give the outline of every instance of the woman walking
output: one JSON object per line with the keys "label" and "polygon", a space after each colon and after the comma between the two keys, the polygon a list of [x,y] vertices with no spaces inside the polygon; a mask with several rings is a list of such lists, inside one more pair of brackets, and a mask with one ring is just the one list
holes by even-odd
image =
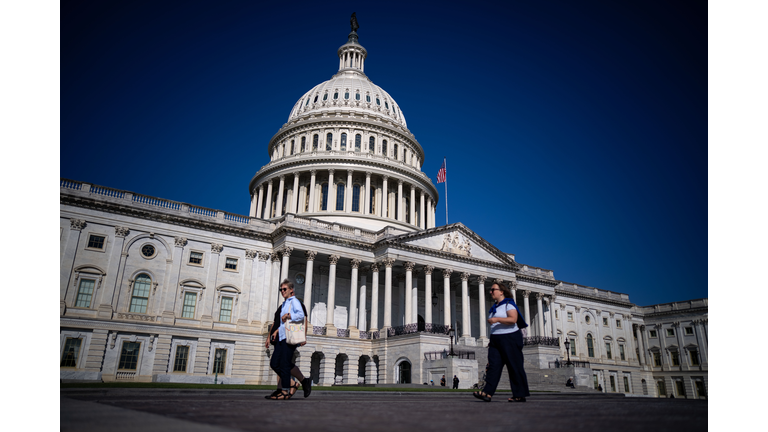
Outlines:
{"label": "woman walking", "polygon": [[523,338],[521,329],[528,326],[521,316],[508,287],[502,283],[494,283],[490,289],[490,294],[495,302],[490,311],[488,321],[491,325],[490,338],[488,349],[488,368],[485,385],[482,391],[473,392],[473,396],[489,403],[494,394],[501,376],[503,366],[507,367],[513,396],[507,402],[526,402],[526,396],[530,396],[527,379],[523,364]]}
{"label": "woman walking", "polygon": [[[291,376],[294,378],[290,392],[292,396],[298,389],[300,384],[303,390],[305,398],[309,396],[311,392],[311,382],[310,378],[304,376],[296,364],[291,362]],[[282,309],[282,305],[277,307],[274,315],[273,322],[268,331],[269,337],[265,343],[265,348],[269,348],[269,344],[276,345],[279,334],[278,335],[281,313]],[[281,380],[278,375],[277,389],[271,394],[264,398],[270,399],[279,395],[282,391]],[[304,321],[305,327],[305,331],[308,335],[308,320],[306,307],[300,299],[300,305],[305,316]],[[304,346],[307,342],[303,342],[296,347]]]}
{"label": "woman walking", "polygon": [[270,367],[279,375],[282,388],[280,393],[270,397],[270,399],[279,400],[288,400],[292,395],[290,391],[291,383],[291,372],[293,355],[297,345],[289,345],[286,340],[286,330],[285,326],[286,322],[290,322],[299,323],[304,321],[305,315],[299,302],[294,296],[294,291],[293,284],[287,279],[281,283],[279,290],[285,300],[281,307],[279,327],[275,335],[274,331],[270,337],[276,340],[274,353],[270,361]]}

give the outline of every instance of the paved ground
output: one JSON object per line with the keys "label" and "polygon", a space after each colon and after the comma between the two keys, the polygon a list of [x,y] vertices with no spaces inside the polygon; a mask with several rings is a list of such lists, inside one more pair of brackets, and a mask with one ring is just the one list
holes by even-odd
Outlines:
{"label": "paved ground", "polygon": [[675,399],[627,398],[622,395],[535,394],[525,403],[506,403],[509,394],[498,393],[492,403],[486,403],[473,398],[468,393],[344,392],[316,391],[307,399],[300,397],[285,401],[271,401],[263,398],[270,392],[261,390],[109,389],[61,389],[60,410],[61,431],[91,432],[96,431],[168,432],[261,431],[272,430],[307,431],[430,431],[579,431],[612,430],[654,432],[665,431],[708,430],[708,401]]}

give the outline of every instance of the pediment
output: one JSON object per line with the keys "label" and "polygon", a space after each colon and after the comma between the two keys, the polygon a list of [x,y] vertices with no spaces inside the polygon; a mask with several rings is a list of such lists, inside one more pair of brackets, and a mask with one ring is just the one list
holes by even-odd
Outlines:
{"label": "pediment", "polygon": [[476,234],[461,223],[457,223],[447,226],[439,227],[424,231],[404,235],[394,239],[399,244],[435,250],[445,253],[463,257],[472,258],[504,265],[515,264],[509,257]]}

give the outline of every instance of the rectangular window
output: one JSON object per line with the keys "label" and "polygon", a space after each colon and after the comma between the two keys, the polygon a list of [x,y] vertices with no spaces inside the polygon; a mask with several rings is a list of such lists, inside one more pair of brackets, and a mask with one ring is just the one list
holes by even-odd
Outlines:
{"label": "rectangular window", "polygon": [[82,341],[82,338],[67,338],[61,360],[60,367],[70,367],[74,368],[77,367],[77,362]]}
{"label": "rectangular window", "polygon": [[189,264],[200,265],[202,265],[203,256],[203,252],[199,252],[191,251],[190,253]]}
{"label": "rectangular window", "polygon": [[666,396],[666,389],[664,381],[659,381],[658,380],[657,385],[660,397],[661,395]]}
{"label": "rectangular window", "polygon": [[593,374],[593,385],[595,389],[597,389],[599,384],[598,383],[598,378],[596,374]]}
{"label": "rectangular window", "polygon": [[674,334],[674,329],[666,329],[666,336],[668,337],[672,337],[676,334]]}
{"label": "rectangular window", "polygon": [[620,353],[620,359],[622,360],[626,360],[625,357],[625,349],[623,344],[621,344],[619,345]]}
{"label": "rectangular window", "polygon": [[603,320],[603,324],[604,326],[608,326],[608,318],[605,318],[604,316]]}
{"label": "rectangular window", "polygon": [[690,357],[691,361],[691,365],[696,366],[700,365],[699,361],[698,350],[692,348],[689,352]]}
{"label": "rectangular window", "polygon": [[691,327],[685,327],[685,335],[693,335],[694,333],[693,328]]}
{"label": "rectangular window", "polygon": [[231,297],[222,297],[221,302],[220,314],[219,319],[220,322],[231,322],[231,316],[233,300]]}
{"label": "rectangular window", "polygon": [[616,383],[615,378],[612,374],[610,377],[610,384],[611,390],[612,392],[616,392]]}
{"label": "rectangular window", "polygon": [[133,284],[133,291],[129,311],[142,314],[146,313],[148,304],[148,299],[150,292],[150,280],[147,278],[138,277]]}
{"label": "rectangular window", "polygon": [[657,334],[656,330],[650,330],[649,333],[649,337],[653,338],[657,338]]}
{"label": "rectangular window", "polygon": [[196,302],[197,298],[197,294],[192,292],[185,292],[184,299],[182,315],[183,318],[194,318]]}
{"label": "rectangular window", "polygon": [[189,347],[185,346],[177,346],[176,351],[173,370],[175,372],[186,372],[188,360],[189,351]]}
{"label": "rectangular window", "polygon": [[95,284],[94,280],[85,279],[81,279],[80,282],[78,292],[76,299],[76,307],[90,308],[90,306]]}
{"label": "rectangular window", "polygon": [[558,319],[559,319],[558,312],[558,310],[555,310],[555,318]]}
{"label": "rectangular window", "polygon": [[122,346],[118,369],[123,370],[136,370],[140,346],[141,344],[138,342],[133,342],[125,341]]}
{"label": "rectangular window", "polygon": [[354,185],[353,187],[352,204],[352,211],[355,212],[359,212],[360,210],[359,202],[360,200],[360,186],[358,185]]}
{"label": "rectangular window", "polygon": [[238,260],[237,258],[233,258],[227,257],[225,261],[225,269],[232,270],[237,270],[238,264]]}
{"label": "rectangular window", "polygon": [[87,248],[90,249],[104,250],[105,237],[100,235],[91,234],[89,237]]}
{"label": "rectangular window", "polygon": [[629,394],[630,390],[628,377],[624,376],[623,378],[624,388],[624,392]]}
{"label": "rectangular window", "polygon": [[588,356],[590,357],[594,357],[594,350],[593,339],[590,337],[588,337],[587,340]]}
{"label": "rectangular window", "polygon": [[686,395],[683,381],[681,380],[676,380],[675,382],[677,394],[679,396],[685,397]]}
{"label": "rectangular window", "polygon": [[659,367],[661,366],[661,357],[659,352],[653,352],[654,366]]}
{"label": "rectangular window", "polygon": [[612,359],[611,346],[611,344],[609,343],[605,343],[606,353],[606,355],[608,359]]}
{"label": "rectangular window", "polygon": [[567,312],[567,317],[568,321],[573,321],[573,313],[571,312]]}
{"label": "rectangular window", "polygon": [[224,374],[225,372],[226,359],[227,353],[227,349],[216,349],[215,352],[213,372],[214,373]]}
{"label": "rectangular window", "polygon": [[620,320],[616,320],[616,327],[620,329],[621,327],[621,322]]}
{"label": "rectangular window", "polygon": [[698,397],[706,397],[706,390],[703,381],[699,380],[694,381],[696,385],[696,389],[698,393]]}
{"label": "rectangular window", "polygon": [[671,361],[673,366],[679,366],[680,364],[679,353],[675,351],[671,352]]}
{"label": "rectangular window", "polygon": [[570,348],[571,354],[572,356],[576,356],[576,341],[574,338],[570,338]]}

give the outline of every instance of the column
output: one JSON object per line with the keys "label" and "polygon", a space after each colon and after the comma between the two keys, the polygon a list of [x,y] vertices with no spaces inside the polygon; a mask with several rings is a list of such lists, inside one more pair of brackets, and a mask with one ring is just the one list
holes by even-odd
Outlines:
{"label": "column", "polygon": [[283,206],[282,208],[284,190],[285,176],[281,175],[279,178],[280,180],[276,205],[276,211],[275,216],[278,217],[282,216]]}
{"label": "column", "polygon": [[259,218],[263,218],[263,199],[264,187],[262,183],[260,186],[259,184],[258,199],[256,213],[255,217]]}
{"label": "column", "polygon": [[291,211],[295,214],[299,214],[299,205],[300,207],[299,200],[299,174],[298,172],[294,174],[293,192],[293,196],[291,202]]}
{"label": "column", "polygon": [[419,270],[414,270],[412,277],[413,286],[412,289],[412,306],[411,323],[418,325],[418,279],[420,272]]}
{"label": "column", "polygon": [[[122,252],[125,238],[130,232],[127,227],[116,226],[114,243],[111,248],[109,262],[106,279],[100,294],[99,302],[93,304],[98,304],[98,317],[111,319],[114,309],[112,302],[118,279],[117,274],[121,266]],[[181,253],[176,254],[176,247],[173,253],[173,263],[178,269],[181,259]],[[176,287],[176,282],[172,285],[167,285],[166,291],[171,291],[170,287]],[[166,295],[166,297],[175,297],[175,291]]]}
{"label": "column", "polygon": [[387,207],[388,193],[388,176],[384,175],[383,178],[382,192],[380,197],[381,203],[379,207],[381,210],[380,216],[385,218],[388,217]]}
{"label": "column", "polygon": [[317,170],[310,170],[311,176],[309,190],[309,212],[313,212],[317,211],[317,207],[315,201],[315,190],[316,176]]}
{"label": "column", "polygon": [[537,315],[538,327],[537,336],[545,336],[544,326],[543,313],[542,294],[538,291],[535,296],[537,303]]}
{"label": "column", "polygon": [[690,361],[688,356],[684,347],[683,336],[681,330],[680,322],[676,320],[673,324],[675,331],[675,335],[678,342],[678,353],[680,360],[680,369],[682,370],[684,364],[689,370],[690,366]]}
{"label": "column", "polygon": [[273,216],[271,216],[272,198],[272,192],[273,178],[268,181],[266,209],[264,209],[264,213],[263,218],[265,219],[269,219]]}
{"label": "column", "polygon": [[416,263],[410,262],[405,262],[404,267],[406,272],[405,275],[405,290],[404,294],[405,300],[405,311],[404,318],[405,318],[404,325],[413,324],[412,318],[413,302],[412,304],[413,274],[413,269]]}
{"label": "column", "polygon": [[530,326],[531,324],[530,318],[530,314],[529,297],[531,293],[531,291],[527,290],[523,290],[524,302],[524,306],[525,310],[524,315],[526,323]]}
{"label": "column", "polygon": [[[645,351],[642,337],[642,333],[641,326],[637,325],[635,328],[635,336],[637,340],[640,366],[644,368],[646,364],[645,357]],[[646,383],[649,385],[652,383]]]}
{"label": "column", "polygon": [[334,170],[330,168],[329,172],[328,189],[328,194],[329,196],[327,201],[328,205],[327,212],[331,212],[335,211],[336,205],[336,188],[334,182]]}
{"label": "column", "polygon": [[443,269],[444,283],[444,325],[451,326],[450,300],[450,278],[453,271],[452,269]]}
{"label": "column", "polygon": [[384,306],[384,321],[382,330],[385,331],[392,327],[392,267],[396,259],[389,258],[384,259],[385,269],[385,283]]}
{"label": "column", "polygon": [[488,341],[487,334],[487,321],[488,317],[486,312],[485,293],[485,281],[487,277],[483,275],[478,276],[479,298],[479,314],[478,319],[480,332],[480,336],[478,341],[480,346],[487,346]]}
{"label": "column", "polygon": [[379,287],[379,264],[374,262],[371,266],[372,277],[371,292],[371,320],[369,330],[371,332],[378,331],[378,307],[379,299],[378,295]]}
{"label": "column", "polygon": [[328,296],[326,324],[326,335],[331,336],[336,336],[336,328],[334,323],[335,301],[335,286],[336,268],[338,261],[341,258],[337,255],[333,255],[329,257],[330,268],[329,266]]}
{"label": "column", "polygon": [[[79,240],[82,229],[86,226],[86,221],[79,219],[70,219],[70,229],[66,243],[64,252],[61,257],[60,268],[60,312],[63,316],[65,309],[65,299],[67,296],[67,289],[69,285],[73,267],[78,248]],[[77,287],[75,287],[75,300]]]}
{"label": "column", "polygon": [[462,272],[460,276],[462,283],[461,293],[462,297],[462,335],[461,333],[462,343],[469,345],[473,345],[474,339],[471,338],[470,313],[469,307],[470,301],[469,302],[468,280],[471,274],[467,272]]}
{"label": "column", "polygon": [[353,189],[352,179],[353,171],[348,169],[347,174],[347,181],[345,189],[345,213],[351,213],[352,203],[352,187]]}
{"label": "column", "polygon": [[254,217],[256,212],[255,213],[256,199],[257,197],[255,191],[251,195],[251,199],[249,211],[249,217]]}
{"label": "column", "polygon": [[410,185],[410,219],[408,222],[413,225],[417,225],[416,215],[415,208],[415,187],[412,185]]}
{"label": "column", "polygon": [[433,203],[431,198],[429,198],[427,202],[427,212],[425,216],[426,216],[427,220],[427,228],[433,228],[434,226],[433,211],[432,212],[433,207]]}
{"label": "column", "polygon": [[[278,290],[280,281],[278,281],[280,274],[280,260],[279,253],[273,253],[271,258],[272,264],[270,281],[266,287],[269,293],[271,299],[270,305],[268,308],[268,314],[272,314],[282,302],[282,297]],[[269,315],[270,319],[273,315]]]}
{"label": "column", "polygon": [[421,229],[426,229],[425,220],[425,195],[423,190],[421,191],[420,192],[420,204],[419,221],[419,225]]}
{"label": "column", "polygon": [[282,283],[282,281],[288,278],[290,256],[292,252],[293,248],[291,247],[285,246],[280,252],[282,256],[282,263],[280,281],[278,281],[278,284]]}
{"label": "column", "polygon": [[306,264],[305,275],[304,304],[306,308],[307,312],[307,317],[310,327],[311,325],[311,309],[313,305],[312,299],[313,275],[313,266],[317,253],[316,251],[305,250]]}
{"label": "column", "polygon": [[357,304],[358,276],[358,269],[362,261],[359,259],[353,259],[349,261],[352,267],[351,272],[351,276],[350,299],[348,328],[351,330],[357,330],[357,314],[356,310]]}
{"label": "column", "polygon": [[425,266],[423,270],[425,275],[425,324],[429,325],[433,324],[432,317],[432,275],[434,268],[433,266]]}
{"label": "column", "polygon": [[[407,323],[407,319],[405,313],[405,305],[406,301],[405,288],[405,273],[396,275],[397,283],[397,292],[393,293],[393,297],[397,299],[399,308],[399,316],[395,317],[396,319],[395,323],[403,326]],[[400,299],[402,299],[402,303],[401,305]]]}
{"label": "column", "polygon": [[366,307],[367,275],[367,269],[363,269],[363,271],[360,277],[360,292],[358,312],[358,321],[357,326],[360,331],[366,331],[367,326],[366,319]]}
{"label": "column", "polygon": [[362,207],[362,214],[366,216],[369,212],[370,198],[369,193],[370,195],[370,186],[372,172],[368,171],[366,173],[365,191],[361,195],[361,199],[364,201],[361,203]]}
{"label": "column", "polygon": [[255,250],[246,249],[245,254],[245,258],[243,278],[243,287],[241,299],[237,303],[239,304],[237,312],[237,318],[236,322],[239,331],[243,327],[247,327],[249,323],[248,319],[248,315],[250,300],[253,294],[251,283],[253,273],[254,261],[259,253]]}
{"label": "column", "polygon": [[432,223],[433,227],[436,226],[436,222],[435,211],[436,211],[435,207],[436,201],[432,206],[431,216],[432,218]]}
{"label": "column", "polygon": [[704,335],[703,326],[703,320],[698,319],[693,321],[695,334],[698,344],[701,357],[701,361],[700,362],[702,366],[708,364],[708,347],[706,339]]}
{"label": "column", "polygon": [[271,321],[274,311],[268,311],[270,295],[271,294],[267,289],[269,278],[269,267],[268,263],[270,258],[270,254],[263,252],[258,252],[257,256],[256,267],[254,278],[256,282],[254,293],[249,300],[249,319],[252,325],[260,329],[261,325]]}
{"label": "column", "polygon": [[550,310],[551,334],[551,338],[557,338],[557,324],[556,326],[557,321],[555,315],[555,309],[556,311],[555,302],[556,296],[553,295],[547,298],[547,302]]}
{"label": "column", "polygon": [[397,212],[396,219],[401,222],[404,222],[404,212],[405,214],[403,195],[403,181],[398,179],[397,206],[396,204]]}

